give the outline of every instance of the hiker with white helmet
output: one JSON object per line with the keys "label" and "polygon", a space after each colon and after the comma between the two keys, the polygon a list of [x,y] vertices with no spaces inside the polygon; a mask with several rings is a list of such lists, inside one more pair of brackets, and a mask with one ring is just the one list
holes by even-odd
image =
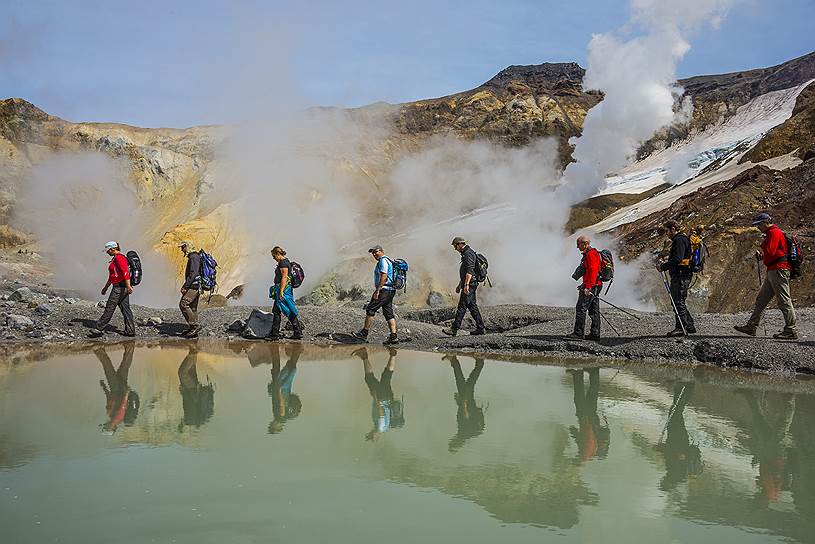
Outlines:
{"label": "hiker with white helmet", "polygon": [[98,338],[102,336],[117,307],[121,310],[124,321],[124,336],[135,337],[135,321],[129,303],[129,296],[133,291],[130,275],[128,258],[121,251],[117,241],[109,241],[104,245],[104,250],[111,258],[108,267],[108,279],[100,294],[105,295],[110,286],[111,291],[102,315],[92,329],[88,336],[92,338]]}

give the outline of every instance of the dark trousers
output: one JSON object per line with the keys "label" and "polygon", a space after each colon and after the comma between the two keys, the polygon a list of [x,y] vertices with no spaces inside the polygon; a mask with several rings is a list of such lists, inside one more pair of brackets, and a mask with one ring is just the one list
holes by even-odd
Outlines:
{"label": "dark trousers", "polygon": [[575,316],[574,333],[583,335],[585,331],[586,314],[588,314],[591,320],[591,325],[590,334],[596,337],[600,337],[600,302],[599,297],[603,286],[599,285],[592,288],[590,296],[586,296],[582,287],[579,291],[579,294],[575,309]]}
{"label": "dark trousers", "polygon": [[679,317],[675,316],[675,329],[681,329],[680,320],[686,329],[695,329],[693,319],[688,310],[686,304],[690,284],[692,280],[692,275],[687,275],[673,274],[670,279],[670,291]]}
{"label": "dark trousers", "polygon": [[479,309],[477,303],[476,293],[478,285],[477,283],[472,283],[469,289],[469,293],[465,294],[463,290],[461,291],[456,313],[452,326],[455,331],[460,328],[467,310],[469,310],[478,330],[484,330],[484,323]]}
{"label": "dark trousers", "polygon": [[108,325],[117,307],[120,309],[124,320],[124,333],[128,335],[135,335],[135,321],[129,303],[129,296],[124,281],[116,284],[112,285],[109,297],[102,315],[97,322],[96,329],[103,330]]}

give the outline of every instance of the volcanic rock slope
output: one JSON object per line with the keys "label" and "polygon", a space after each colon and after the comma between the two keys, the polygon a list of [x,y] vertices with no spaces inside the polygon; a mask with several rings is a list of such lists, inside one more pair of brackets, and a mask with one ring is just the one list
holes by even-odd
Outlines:
{"label": "volcanic rock slope", "polygon": [[[227,214],[223,208],[206,204],[202,197],[217,184],[216,165],[219,146],[227,131],[219,127],[195,127],[187,129],[148,129],[105,123],[72,123],[49,115],[24,100],[16,98],[0,101],[0,248],[16,248],[33,240],[14,225],[14,205],[31,168],[56,152],[98,151],[126,162],[142,205],[155,216],[146,242],[166,251],[177,238],[189,237],[218,251]],[[809,157],[812,147],[811,91],[801,92],[807,82],[815,78],[815,53],[769,68],[716,76],[702,76],[679,81],[694,104],[690,122],[665,128],[642,146],[637,160],[605,193],[649,191],[664,182],[665,165],[681,151],[693,165],[690,178],[740,160],[747,171],[752,163],[788,155],[796,159],[782,163],[787,166]],[[562,167],[571,160],[570,137],[579,136],[587,111],[602,99],[601,93],[581,89],[584,70],[574,63],[510,66],[476,89],[445,97],[392,106],[379,104],[347,111],[348,116],[360,123],[383,123],[388,129],[386,141],[376,148],[379,155],[360,167],[361,175],[380,178],[398,156],[415,152],[434,136],[443,135],[466,139],[487,139],[505,146],[523,146],[543,136],[556,138]],[[619,228],[631,257],[647,249],[633,240],[642,238],[636,229],[652,229],[652,224],[635,215],[600,227],[604,230]],[[637,206],[637,198],[610,198],[611,208],[595,207],[589,216],[593,222],[622,206]],[[725,142],[709,136],[724,133],[750,136]],[[661,212],[684,194],[662,196],[665,205],[652,213]],[[806,169],[802,166],[790,179],[799,181]],[[229,259],[239,259],[239,252],[234,250]],[[621,225],[637,220],[635,224],[622,229]],[[727,124],[735,120],[739,130]],[[725,174],[716,183],[728,181]],[[649,179],[643,185],[636,177]]]}

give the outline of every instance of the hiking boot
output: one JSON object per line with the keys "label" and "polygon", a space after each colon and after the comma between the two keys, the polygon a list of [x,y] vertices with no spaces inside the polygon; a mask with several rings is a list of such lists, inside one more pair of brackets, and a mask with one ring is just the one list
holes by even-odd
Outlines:
{"label": "hiking boot", "polygon": [[383,345],[394,345],[399,343],[398,335],[395,333],[390,333],[388,338],[384,343],[383,341]]}
{"label": "hiking boot", "polygon": [[694,334],[698,331],[694,328],[696,327],[687,327],[686,330],[687,334]]}
{"label": "hiking boot", "polygon": [[367,342],[368,334],[369,331],[365,329],[361,329],[360,331],[353,333],[352,334],[353,337],[364,342]]}
{"label": "hiking boot", "polygon": [[457,334],[458,330],[454,328],[448,328],[450,329],[444,328],[446,329],[442,329],[443,334],[454,337],[458,335]]}
{"label": "hiking boot", "polygon": [[686,331],[683,331],[681,328],[677,328],[667,333],[666,332],[666,337],[675,337],[686,336]]}
{"label": "hiking boot", "polygon": [[268,335],[266,336],[266,340],[271,341],[279,341],[282,337],[279,331],[277,332],[272,332]]}
{"label": "hiking boot", "polygon": [[483,328],[478,328],[470,332],[470,335],[485,335],[486,333],[485,329]]}
{"label": "hiking boot", "polygon": [[301,340],[303,337],[303,327],[298,317],[295,320],[291,321],[292,326],[293,330],[293,335],[290,337],[295,340]]}
{"label": "hiking boot", "polygon": [[749,325],[746,325],[742,326],[734,326],[734,329],[739,332],[752,336],[756,336],[756,328]]}
{"label": "hiking boot", "polygon": [[583,340],[585,339],[585,335],[574,332],[571,333],[564,336],[565,339],[576,340]]}
{"label": "hiking boot", "polygon": [[97,329],[92,329],[88,332],[87,336],[90,338],[98,338],[102,337],[104,334],[103,330]]}
{"label": "hiking boot", "polygon": [[201,328],[200,326],[193,326],[181,335],[182,336],[186,338],[197,338]]}
{"label": "hiking boot", "polygon": [[600,335],[589,334],[589,335],[584,338],[590,340],[595,341],[599,341],[601,337],[600,336]]}
{"label": "hiking boot", "polygon": [[136,336],[135,332],[131,333],[122,333],[121,335],[125,337],[129,337],[131,338]]}
{"label": "hiking boot", "polygon": [[773,335],[773,339],[790,340],[797,340],[798,336],[796,332],[792,331],[783,331]]}

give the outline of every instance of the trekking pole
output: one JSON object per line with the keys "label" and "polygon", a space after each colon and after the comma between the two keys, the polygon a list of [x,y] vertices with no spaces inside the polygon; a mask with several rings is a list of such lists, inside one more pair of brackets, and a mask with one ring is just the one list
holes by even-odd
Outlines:
{"label": "trekking pole", "polygon": [[[619,332],[617,330],[609,321],[599,310],[599,301],[602,300],[599,296],[600,295],[592,295],[592,297],[597,296],[598,300],[598,313],[603,321],[616,333],[619,338],[621,336]],[[590,300],[591,302],[591,297]]]}
{"label": "trekking pole", "polygon": [[669,296],[673,310],[679,322],[684,335],[687,336],[687,332],[680,316],[676,305],[670,290],[670,287],[665,272],[659,271],[660,275],[662,278],[664,286]]}
{"label": "trekking pole", "polygon": [[630,316],[638,320],[642,319],[641,318],[609,302],[602,298],[599,300],[618,310],[625,314]]}

